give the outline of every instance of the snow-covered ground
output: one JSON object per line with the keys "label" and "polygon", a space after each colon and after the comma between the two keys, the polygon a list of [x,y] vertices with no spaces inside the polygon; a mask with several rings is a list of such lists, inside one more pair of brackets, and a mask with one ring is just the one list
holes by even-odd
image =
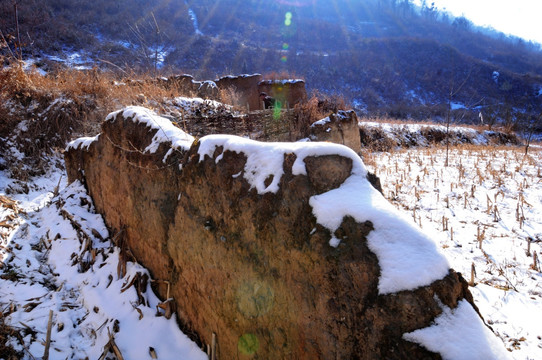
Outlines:
{"label": "snow-covered ground", "polygon": [[449,166],[445,167],[446,149],[414,149],[389,153],[365,154],[365,162],[369,170],[375,172],[381,179],[385,196],[411,216],[438,243],[454,269],[462,273],[467,281],[471,281],[471,269],[475,270],[474,285],[470,289],[479,308],[486,321],[503,341],[515,359],[542,359],[542,278],[540,261],[542,241],[542,151],[538,148],[532,149],[528,156],[524,156],[524,149],[479,147],[452,148],[449,157]]}
{"label": "snow-covered ground", "polygon": [[[120,351],[125,359],[203,359],[208,357],[177,328],[175,320],[165,318],[164,305],[152,292],[147,271],[138,264],[124,261],[113,234],[109,234],[100,216],[96,215],[89,197],[78,182],[67,186],[65,172],[56,166],[45,176],[30,180],[28,194],[6,193],[13,181],[0,171],[0,312],[0,321],[16,329],[22,337],[10,336],[9,343],[26,359],[40,358],[45,352],[50,313],[52,314],[49,359],[101,358],[107,348]],[[542,359],[542,315],[539,310],[542,303],[540,263],[534,260],[534,253],[541,257],[542,227],[542,154],[538,149],[527,157],[512,149],[499,150],[477,147],[452,150],[449,167],[444,166],[444,150],[419,149],[403,152],[368,154],[365,158],[366,166],[381,177],[385,195],[407,216],[411,216],[438,245],[453,267],[469,280],[473,263],[476,274],[471,289],[482,314],[516,359]],[[461,325],[460,318],[472,318],[472,311],[462,306],[458,310],[444,312],[434,326],[404,336],[431,347],[437,343],[431,337],[447,335],[452,328],[463,337],[470,336]],[[321,195],[311,203],[319,220],[328,218],[318,204],[327,206],[330,199]],[[435,349],[458,359],[466,358],[453,352],[461,348],[455,344],[449,349]],[[362,208],[347,206],[349,211],[363,212]],[[352,181],[348,182],[336,191],[345,190]],[[59,158],[50,161],[61,163]],[[353,204],[349,199],[342,203]],[[340,199],[347,199],[346,192]]]}
{"label": "snow-covered ground", "polygon": [[[447,132],[446,125],[442,125],[425,123],[398,123],[366,122],[364,121],[359,123],[360,129],[377,130],[398,147],[417,147],[422,146],[427,147],[438,143],[445,144],[446,139],[445,135]],[[512,134],[504,133],[499,131],[487,130],[480,130],[464,126],[454,125],[449,127],[449,140],[450,144],[457,145],[463,144],[482,145],[500,144],[504,145],[503,141],[508,141],[511,143],[519,143],[519,138]]]}
{"label": "snow-covered ground", "polygon": [[[174,318],[166,319],[163,304],[152,292],[147,270],[133,262],[123,262],[119,248],[114,245],[115,238],[110,236],[101,217],[94,212],[91,200],[80,183],[66,184],[66,177],[63,170],[57,168],[45,176],[33,180],[28,194],[4,194],[11,181],[0,171],[0,327],[6,323],[21,335],[8,337],[7,343],[19,352],[17,359],[39,359],[45,354],[49,317],[51,313],[51,327],[49,359],[103,359],[102,355],[118,350],[125,359],[207,359],[207,355],[202,351],[180,331]],[[55,197],[56,186],[61,189]],[[1,360],[8,355],[0,353]]]}

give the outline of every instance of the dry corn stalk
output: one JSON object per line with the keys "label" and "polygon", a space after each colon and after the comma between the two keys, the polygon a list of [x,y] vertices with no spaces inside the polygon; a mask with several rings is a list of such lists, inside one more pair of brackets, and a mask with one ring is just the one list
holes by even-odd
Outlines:
{"label": "dry corn stalk", "polygon": [[471,279],[469,283],[469,286],[474,286],[474,282],[476,273],[475,266],[474,262],[472,262],[471,267]]}
{"label": "dry corn stalk", "polygon": [[13,228],[13,225],[10,224],[5,221],[0,221],[0,227],[9,228],[7,229]]}
{"label": "dry corn stalk", "polygon": [[1,195],[0,196],[0,205],[1,205],[12,210],[16,212],[18,211],[17,202],[5,196]]}
{"label": "dry corn stalk", "polygon": [[531,268],[536,271],[540,270],[538,268],[538,257],[536,252],[533,252],[533,263],[531,267]]}

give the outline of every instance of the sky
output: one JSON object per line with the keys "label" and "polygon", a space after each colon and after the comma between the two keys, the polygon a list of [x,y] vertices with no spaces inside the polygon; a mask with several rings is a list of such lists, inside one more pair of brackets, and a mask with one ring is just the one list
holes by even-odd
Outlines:
{"label": "sky", "polygon": [[[542,27],[540,24],[540,17],[542,13],[542,1],[538,0],[435,0],[427,0],[428,5],[434,1],[435,5],[440,9],[446,8],[446,10],[455,16],[464,16],[470,20],[475,24],[481,26],[489,26],[504,33],[513,35],[542,44]],[[415,3],[420,4],[422,0],[414,0]]]}

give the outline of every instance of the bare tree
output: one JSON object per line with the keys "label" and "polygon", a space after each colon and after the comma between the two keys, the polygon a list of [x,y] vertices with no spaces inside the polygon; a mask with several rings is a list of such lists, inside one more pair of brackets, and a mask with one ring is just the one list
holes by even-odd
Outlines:
{"label": "bare tree", "polygon": [[[529,122],[529,126],[527,127],[527,131],[525,139],[526,139],[525,150],[525,157],[528,153],[529,147],[533,137],[535,129],[535,120],[533,119]],[[538,120],[539,123],[542,119],[542,115],[540,115],[537,120]]]}
{"label": "bare tree", "polygon": [[17,38],[16,45],[16,52],[20,61],[22,61],[22,49],[20,35],[19,23],[18,12],[18,6],[19,0],[13,2],[14,7],[14,11],[16,28],[16,40]]}
{"label": "bare tree", "polygon": [[162,62],[165,51],[166,52],[170,49],[169,38],[164,32],[162,32],[153,12],[151,12],[150,17],[133,26],[129,24],[129,28],[139,45],[138,50],[147,66],[153,69],[155,76],[158,72],[159,64]]}
{"label": "bare tree", "polygon": [[455,87],[455,81],[453,71],[450,79],[450,89],[448,93],[447,101],[446,124],[446,150],[445,167],[449,167],[449,132],[452,116],[452,101],[454,97],[458,94],[465,85],[469,79],[472,72],[472,67],[471,67],[468,74],[459,86]]}
{"label": "bare tree", "polygon": [[15,30],[14,34],[7,30],[6,34],[4,31],[0,30],[0,48],[6,48],[12,58],[21,61],[22,59],[22,45],[20,36],[19,19],[19,15],[18,8],[20,0],[13,0],[11,3],[13,7],[13,15]]}

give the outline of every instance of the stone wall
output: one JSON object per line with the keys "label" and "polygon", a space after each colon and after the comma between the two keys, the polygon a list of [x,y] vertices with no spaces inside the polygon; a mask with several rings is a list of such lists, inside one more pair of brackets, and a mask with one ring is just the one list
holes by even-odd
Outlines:
{"label": "stone wall", "polygon": [[[217,350],[219,359],[437,359],[441,356],[403,338],[404,334],[430,325],[445,307],[455,309],[460,301],[473,302],[466,283],[458,273],[446,267],[424,269],[419,275],[436,279],[401,291],[383,291],[382,280],[386,270],[368,240],[370,234],[380,234],[378,220],[354,220],[359,215],[345,216],[335,230],[315,216],[315,198],[337,189],[354,176],[362,184],[367,184],[359,158],[345,147],[331,144],[265,144],[231,136],[208,136],[192,143],[190,137],[172,129],[161,119],[148,115],[148,111],[131,108],[111,115],[103,124],[101,135],[92,140],[82,139],[71,144],[65,154],[69,181],[81,180],[85,183],[96,207],[114,234],[122,230],[127,245],[137,260],[149,269],[154,279],[168,281],[171,285],[169,295],[175,299],[179,319],[189,333],[196,334],[203,343],[211,344],[212,334],[217,336]],[[160,286],[156,290],[164,298],[167,288]],[[278,158],[278,162],[269,175],[265,173]],[[379,198],[368,185],[365,191]],[[159,126],[153,125],[152,119],[162,121]]]}

